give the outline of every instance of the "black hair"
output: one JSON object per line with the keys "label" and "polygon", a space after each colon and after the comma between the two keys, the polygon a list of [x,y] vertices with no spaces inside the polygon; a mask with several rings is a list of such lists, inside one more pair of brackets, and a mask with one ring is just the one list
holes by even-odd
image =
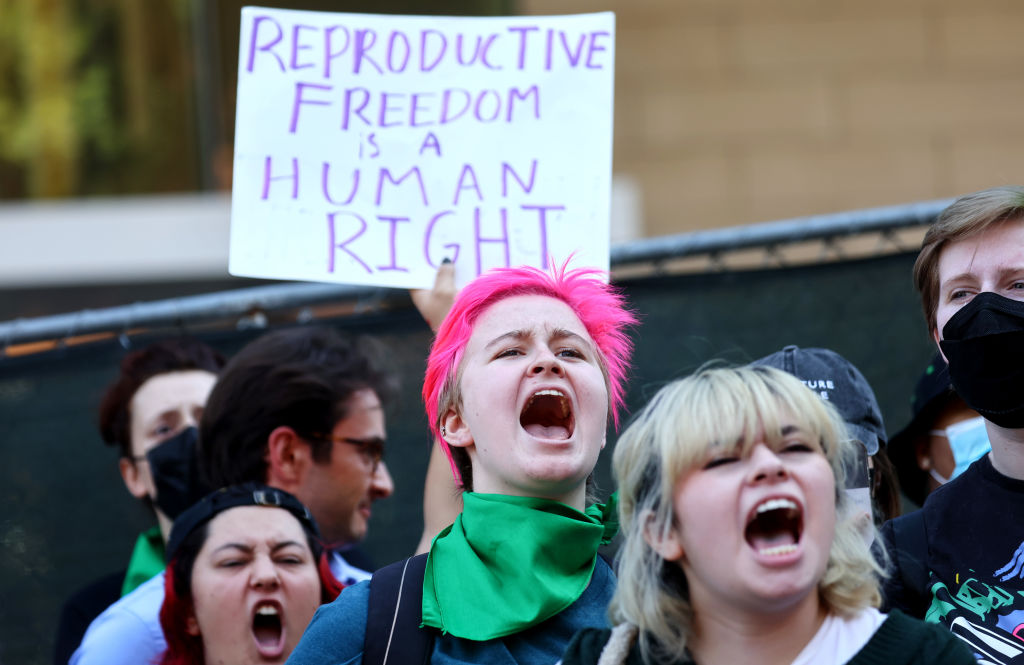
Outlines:
{"label": "black hair", "polygon": [[348,399],[358,390],[371,389],[385,404],[397,390],[394,376],[378,366],[379,354],[368,339],[347,339],[332,329],[320,327],[299,327],[270,332],[250,343],[235,355],[225,368],[210,395],[201,421],[198,451],[200,471],[209,487],[222,487],[247,482],[266,482],[268,467],[266,452],[270,432],[281,426],[290,427],[311,446],[313,459],[319,463],[329,462],[332,448],[329,437],[334,425],[345,417]]}
{"label": "black hair", "polygon": [[225,365],[225,358],[218,352],[198,340],[188,337],[181,337],[156,342],[140,350],[129,353],[122,360],[118,377],[106,390],[99,407],[99,428],[101,436],[106,444],[119,447],[120,457],[133,458],[130,431],[131,411],[130,406],[133,396],[144,383],[154,376],[178,371],[203,370],[217,375]]}

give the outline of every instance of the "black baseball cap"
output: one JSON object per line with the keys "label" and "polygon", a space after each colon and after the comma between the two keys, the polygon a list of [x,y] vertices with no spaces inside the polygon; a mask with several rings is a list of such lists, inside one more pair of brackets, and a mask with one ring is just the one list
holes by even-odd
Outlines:
{"label": "black baseball cap", "polygon": [[779,351],[755,361],[751,365],[763,365],[780,369],[794,376],[836,407],[854,437],[863,444],[869,455],[874,455],[886,441],[886,434],[879,405],[872,389],[862,373],[851,363],[835,351],[822,348],[802,348],[790,344]]}
{"label": "black baseball cap", "polygon": [[951,383],[947,364],[940,353],[936,353],[917,381],[911,401],[912,419],[902,429],[891,437],[892,447],[902,447],[904,441],[912,438],[922,429],[929,426],[937,414],[955,393]]}
{"label": "black baseball cap", "polygon": [[291,494],[282,490],[257,483],[250,482],[219,489],[209,494],[179,515],[175,520],[167,543],[166,552],[167,560],[172,560],[188,535],[220,513],[231,508],[246,506],[264,506],[284,509],[293,514],[314,537],[319,538],[320,534],[317,524],[306,506]]}

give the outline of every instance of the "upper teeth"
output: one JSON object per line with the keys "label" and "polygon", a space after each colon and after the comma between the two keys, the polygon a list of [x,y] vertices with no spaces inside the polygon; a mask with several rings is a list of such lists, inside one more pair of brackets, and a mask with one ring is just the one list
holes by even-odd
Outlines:
{"label": "upper teeth", "polygon": [[539,391],[532,395],[526,406],[529,407],[539,396],[554,396],[560,398],[561,414],[561,418],[566,418],[569,413],[569,403],[565,395],[562,391],[554,389],[545,389]]}
{"label": "upper teeth", "polygon": [[261,615],[277,615],[278,611],[276,607],[269,605],[263,605],[256,609],[256,614]]}
{"label": "upper teeth", "polygon": [[756,509],[757,514],[779,509],[789,509],[794,510],[798,507],[796,503],[788,499],[776,498],[778,499],[771,499],[759,505]]}

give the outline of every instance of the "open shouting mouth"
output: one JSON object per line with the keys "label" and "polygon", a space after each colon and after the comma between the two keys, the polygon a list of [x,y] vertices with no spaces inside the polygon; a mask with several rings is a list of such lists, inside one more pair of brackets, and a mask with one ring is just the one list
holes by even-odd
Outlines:
{"label": "open shouting mouth", "polygon": [[573,436],[575,423],[571,402],[561,390],[555,389],[543,389],[533,394],[527,401],[520,416],[520,424],[529,434],[539,439],[558,440],[566,440]]}
{"label": "open shouting mouth", "polygon": [[255,606],[251,624],[252,632],[257,649],[261,656],[268,658],[276,658],[283,653],[285,641],[285,632],[282,617],[282,609],[278,603],[271,601],[262,601]]}
{"label": "open shouting mouth", "polygon": [[755,506],[748,517],[745,533],[746,542],[762,556],[773,557],[796,553],[803,529],[803,515],[801,507],[793,500],[781,497],[774,497],[763,500]]}

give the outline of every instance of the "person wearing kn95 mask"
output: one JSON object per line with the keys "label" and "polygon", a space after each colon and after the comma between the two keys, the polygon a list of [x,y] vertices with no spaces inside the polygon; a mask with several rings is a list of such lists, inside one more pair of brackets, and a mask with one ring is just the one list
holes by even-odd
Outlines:
{"label": "person wearing kn95 mask", "polygon": [[1024,186],[1002,186],[962,196],[945,209],[927,232],[914,267],[914,282],[921,294],[928,330],[948,364],[951,384],[964,403],[983,417],[991,451],[927,497],[922,509],[883,525],[882,534],[893,557],[884,592],[888,604],[947,627],[970,646],[981,661],[993,663],[1024,663],[1024,522],[1018,518],[1024,511]]}
{"label": "person wearing kn95 mask", "polygon": [[119,448],[119,468],[126,489],[153,511],[157,525],[138,537],[126,570],[92,583],[66,601],[59,620],[54,652],[54,665],[116,665],[121,657],[132,663],[140,644],[163,640],[157,615],[162,598],[165,545],[174,518],[207,492],[198,475],[196,452],[198,424],[213,385],[226,361],[221,354],[193,337],[177,337],[158,341],[124,356],[118,376],[105,393],[98,408],[101,438],[108,444]]}

